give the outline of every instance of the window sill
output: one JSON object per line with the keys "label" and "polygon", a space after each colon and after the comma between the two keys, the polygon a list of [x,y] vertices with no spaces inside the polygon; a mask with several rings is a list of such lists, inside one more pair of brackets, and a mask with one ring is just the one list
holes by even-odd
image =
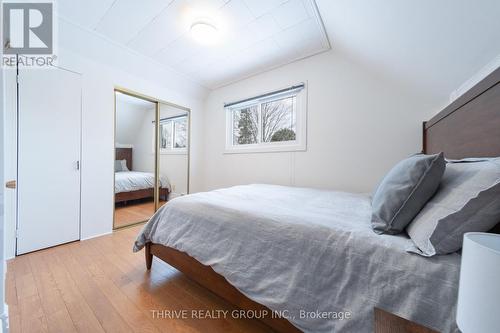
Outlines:
{"label": "window sill", "polygon": [[159,154],[162,155],[186,155],[188,154],[187,150],[181,150],[177,151],[173,150],[175,151],[160,151]]}
{"label": "window sill", "polygon": [[305,151],[307,150],[305,145],[278,145],[274,146],[263,146],[241,147],[228,147],[224,150],[223,154],[235,154],[256,153],[262,153],[285,152],[290,152]]}

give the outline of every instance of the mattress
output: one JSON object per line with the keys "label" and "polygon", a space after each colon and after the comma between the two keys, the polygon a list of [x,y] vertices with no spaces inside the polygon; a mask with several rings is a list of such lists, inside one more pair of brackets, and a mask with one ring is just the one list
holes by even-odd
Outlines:
{"label": "mattress", "polygon": [[[115,193],[129,192],[138,190],[149,189],[154,187],[154,182],[155,178],[153,173],[133,171],[124,171],[122,172],[115,172]],[[168,178],[164,176],[160,176],[160,183],[162,188],[167,188],[170,192],[170,184]]]}
{"label": "mattress", "polygon": [[378,307],[442,332],[456,332],[455,315],[460,263],[459,253],[426,258],[404,251],[412,242],[406,235],[376,235],[370,227],[371,201],[369,195],[259,184],[240,186],[176,198],[160,209],[142,229],[134,245],[134,251],[138,251],[148,242],[158,243],[186,253],[203,264],[208,265],[249,298],[287,316],[291,323],[305,332],[373,332],[373,308]]}

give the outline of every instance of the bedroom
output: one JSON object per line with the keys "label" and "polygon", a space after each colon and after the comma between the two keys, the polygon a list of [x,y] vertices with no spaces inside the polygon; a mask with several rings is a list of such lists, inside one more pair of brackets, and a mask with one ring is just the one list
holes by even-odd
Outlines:
{"label": "bedroom", "polygon": [[[16,50],[15,34],[3,43],[2,183],[2,255],[6,260],[1,322],[13,332],[51,331],[280,332],[385,332],[417,326],[440,331],[489,332],[499,327],[498,318],[482,310],[499,310],[497,257],[479,254],[471,261],[461,254],[463,231],[459,232],[445,255],[420,243],[422,220],[433,215],[446,191],[456,167],[473,168],[492,164],[500,154],[499,121],[500,5],[494,0],[432,1],[249,0],[99,1],[61,0],[53,2],[52,40],[35,28],[38,38],[53,46],[48,55]],[[136,143],[117,141],[115,91],[156,104],[147,122],[147,157],[153,168],[133,170],[137,160],[133,156],[131,170],[152,173],[154,185],[143,200],[157,209],[162,202],[160,174],[174,163],[162,164],[162,143],[174,149],[175,131],[161,130],[163,117],[160,104],[177,106],[188,113],[185,151],[182,182],[168,176],[177,189],[149,223],[112,231],[116,202],[114,172],[117,150]],[[402,225],[382,236],[371,228],[378,204],[400,203],[409,197],[400,192],[380,197],[375,189],[392,190],[381,179],[401,174],[390,170],[412,170],[405,162],[421,166],[422,161],[439,166],[431,186],[426,186]],[[497,206],[493,203],[483,209],[474,206],[466,222],[478,222],[469,231],[487,232],[494,227]],[[498,198],[498,189],[485,178],[460,183],[490,189],[480,199]],[[31,68],[23,55],[35,54],[39,60],[56,59],[52,68]],[[462,283],[461,273],[484,272],[481,284]],[[17,10],[2,6],[4,16],[15,22]],[[475,291],[460,308],[458,292]],[[269,133],[267,120],[271,114],[281,119]],[[450,160],[472,157],[489,159],[461,164]],[[409,245],[415,245],[421,254],[406,252]],[[457,315],[457,308],[473,313]]]}

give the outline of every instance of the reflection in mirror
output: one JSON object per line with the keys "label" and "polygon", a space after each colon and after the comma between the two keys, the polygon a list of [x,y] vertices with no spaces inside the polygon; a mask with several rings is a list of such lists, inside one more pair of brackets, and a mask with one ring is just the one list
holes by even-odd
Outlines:
{"label": "reflection in mirror", "polygon": [[[151,143],[151,120],[155,119],[156,109],[156,103],[115,91],[115,98],[115,174],[115,197],[114,228],[118,228],[148,220],[155,213],[154,196],[155,172],[155,155]],[[160,194],[166,201],[168,193],[160,190]]]}
{"label": "reflection in mirror", "polygon": [[[168,182],[170,190],[170,199],[183,195],[188,194],[188,174],[189,114],[186,110],[169,105],[160,103],[159,142],[160,149],[159,164],[159,171],[161,183]],[[165,202],[160,202],[160,206]]]}

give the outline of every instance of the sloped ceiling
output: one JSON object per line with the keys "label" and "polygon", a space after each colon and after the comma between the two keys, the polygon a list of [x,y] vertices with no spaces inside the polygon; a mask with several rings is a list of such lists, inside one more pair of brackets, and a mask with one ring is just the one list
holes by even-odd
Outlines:
{"label": "sloped ceiling", "polygon": [[[214,88],[295,60],[328,50],[330,46],[315,4],[313,0],[119,0],[57,0],[58,15],[66,20],[103,36],[113,42],[133,50],[183,74],[206,87]],[[190,25],[201,18],[208,19],[217,27],[219,35],[218,42],[211,45],[204,45],[195,41],[190,34]]]}
{"label": "sloped ceiling", "polygon": [[145,118],[154,111],[155,107],[154,103],[121,93],[116,93],[116,113],[115,124],[116,128],[115,135],[116,143],[123,144],[133,144],[138,133],[140,133],[140,129]]}
{"label": "sloped ceiling", "polygon": [[448,98],[453,91],[500,55],[500,1],[496,0],[346,0],[316,0],[320,12],[333,47],[334,52],[344,52],[369,70],[375,71],[428,96],[433,96],[438,99]]}
{"label": "sloped ceiling", "polygon": [[[367,70],[378,73],[424,96],[446,101],[451,93],[482,68],[500,55],[500,0],[314,0],[218,0],[57,0],[59,14],[67,21],[123,46],[183,75],[196,83],[212,89],[303,57],[327,50],[331,42],[332,52],[342,52]],[[206,49],[194,44],[187,33],[189,25],[179,20],[190,8],[200,8],[206,12],[216,12],[235,29],[225,45],[219,45]]]}

